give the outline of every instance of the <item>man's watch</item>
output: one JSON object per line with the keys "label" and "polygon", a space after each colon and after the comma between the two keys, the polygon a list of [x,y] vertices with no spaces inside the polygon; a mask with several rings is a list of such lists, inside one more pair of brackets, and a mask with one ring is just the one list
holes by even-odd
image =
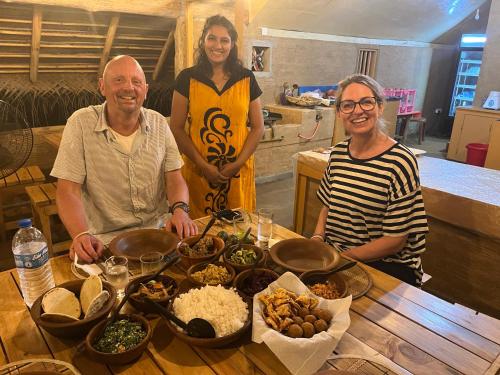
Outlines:
{"label": "man's watch", "polygon": [[175,209],[179,208],[188,213],[190,212],[190,208],[188,204],[185,202],[179,201],[172,204],[169,209],[169,213],[171,213],[173,214]]}

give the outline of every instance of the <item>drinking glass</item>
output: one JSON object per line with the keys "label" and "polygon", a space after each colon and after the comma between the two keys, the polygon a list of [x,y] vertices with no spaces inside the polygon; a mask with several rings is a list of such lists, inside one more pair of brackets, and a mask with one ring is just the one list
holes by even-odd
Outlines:
{"label": "drinking glass", "polygon": [[111,283],[116,289],[118,298],[122,298],[124,295],[124,290],[129,281],[128,263],[128,259],[123,256],[112,256],[106,260],[105,265],[106,275],[107,281]]}
{"label": "drinking glass", "polygon": [[247,230],[251,225],[251,220],[250,216],[247,211],[241,210],[240,209],[241,214],[241,218],[235,218],[233,221],[233,234],[237,236],[240,240],[244,235]]}
{"label": "drinking glass", "polygon": [[162,253],[156,251],[152,252],[146,253],[140,256],[141,268],[142,275],[152,274],[158,271],[161,267],[163,259]]}
{"label": "drinking glass", "polygon": [[273,214],[271,210],[267,208],[262,208],[258,210],[258,231],[257,235],[258,241],[262,244],[267,247],[269,242],[269,240],[272,236],[272,232]]}

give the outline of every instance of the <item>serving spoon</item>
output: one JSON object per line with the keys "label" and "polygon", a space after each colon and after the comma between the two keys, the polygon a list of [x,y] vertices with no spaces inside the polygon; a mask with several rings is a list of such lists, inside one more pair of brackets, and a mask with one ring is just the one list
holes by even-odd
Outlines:
{"label": "serving spoon", "polygon": [[148,298],[144,298],[144,301],[166,319],[171,321],[186,331],[189,336],[196,338],[215,338],[216,334],[214,329],[212,325],[206,320],[201,318],[194,318],[190,320],[187,324],[185,323],[161,305],[152,300]]}

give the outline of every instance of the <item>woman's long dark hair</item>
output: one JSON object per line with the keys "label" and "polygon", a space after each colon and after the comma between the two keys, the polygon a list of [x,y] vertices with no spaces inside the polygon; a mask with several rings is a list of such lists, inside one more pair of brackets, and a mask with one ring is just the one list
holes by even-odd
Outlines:
{"label": "woman's long dark hair", "polygon": [[231,75],[240,72],[242,68],[242,64],[238,57],[238,50],[237,46],[238,34],[233,24],[226,18],[220,15],[215,15],[208,18],[204,26],[202,34],[198,42],[198,46],[196,58],[195,68],[208,77],[212,77],[213,71],[212,66],[205,51],[204,45],[204,41],[209,29],[214,25],[225,27],[231,39],[233,46],[225,63],[223,68],[225,73]]}

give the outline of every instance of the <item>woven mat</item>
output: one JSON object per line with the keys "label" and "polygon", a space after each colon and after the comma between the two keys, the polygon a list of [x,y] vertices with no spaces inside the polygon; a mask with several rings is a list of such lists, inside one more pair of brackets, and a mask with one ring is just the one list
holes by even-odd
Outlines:
{"label": "woven mat", "polygon": [[354,267],[338,273],[345,280],[348,290],[348,294],[352,294],[352,298],[356,299],[362,296],[367,293],[372,286],[373,282],[371,277],[366,270],[362,268],[358,263]]}
{"label": "woven mat", "polygon": [[82,375],[71,363],[53,359],[31,359],[29,360],[23,360],[15,362],[12,362],[0,367],[0,375],[10,375],[28,373],[53,374],[76,375]]}
{"label": "woven mat", "polygon": [[344,371],[348,373],[359,374],[384,375],[394,375],[407,374],[406,370],[399,371],[396,364],[392,369],[385,366],[389,366],[374,358],[354,355],[349,355],[333,355],[328,360],[328,364],[334,367],[335,369],[326,370],[325,372],[320,372],[320,374],[325,375],[331,373],[332,375],[337,373],[337,371]]}

